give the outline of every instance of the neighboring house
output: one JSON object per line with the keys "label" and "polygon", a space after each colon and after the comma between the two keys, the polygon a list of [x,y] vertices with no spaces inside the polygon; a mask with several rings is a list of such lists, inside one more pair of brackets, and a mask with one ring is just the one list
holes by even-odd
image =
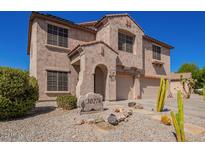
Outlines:
{"label": "neighboring house", "polygon": [[184,95],[185,91],[184,90],[188,91],[188,87],[185,83],[185,90],[183,87],[182,83],[182,79],[188,79],[192,78],[192,74],[190,73],[170,73],[170,78],[169,76],[170,82],[170,91],[172,96],[175,97],[177,96],[177,91],[181,91]]}
{"label": "neighboring house", "polygon": [[115,14],[107,15],[97,21],[77,24],[72,22],[55,16],[33,12],[30,18],[29,24],[28,53],[30,56],[30,75],[37,78],[39,85],[40,100],[54,100],[57,95],[63,95],[69,93],[77,96],[84,95],[89,92],[93,92],[102,94],[105,100],[119,100],[128,99],[151,98],[156,98],[158,87],[159,87],[160,77],[168,78],[170,71],[170,51],[173,47],[165,43],[146,35],[141,27],[127,14]]}

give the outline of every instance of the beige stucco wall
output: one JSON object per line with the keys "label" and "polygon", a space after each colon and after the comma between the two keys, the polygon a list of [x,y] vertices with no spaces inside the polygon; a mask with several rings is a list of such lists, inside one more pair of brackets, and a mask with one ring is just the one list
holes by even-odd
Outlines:
{"label": "beige stucco wall", "polygon": [[192,78],[192,74],[190,73],[171,73],[169,79],[170,77],[170,91],[173,97],[176,97],[177,95],[177,91],[181,91],[185,96],[186,94],[184,93],[188,92],[189,89],[186,83],[185,84],[185,92],[182,84],[182,79],[190,79]]}
{"label": "beige stucco wall", "polygon": [[[77,83],[77,76],[79,76],[71,64],[70,66],[70,61],[67,55],[68,51],[76,46],[77,44],[88,41],[92,41],[96,38],[95,37],[94,35],[80,30],[67,27],[65,28],[68,28],[68,49],[64,49],[47,45],[47,23],[51,23],[44,20],[38,19],[36,21],[36,31],[33,31],[33,33],[37,33],[36,38],[37,41],[32,41],[32,47],[37,49],[33,50],[33,54],[37,55],[35,60],[31,59],[31,61],[35,61],[35,62],[31,62],[31,66],[33,66],[36,62],[37,70],[36,68],[37,75],[36,75],[38,82],[39,86],[39,90],[40,96],[39,100],[51,100],[55,99],[57,95],[58,95],[62,94],[71,92],[69,93],[75,94],[75,90]],[[47,70],[65,71],[68,72],[68,90],[70,91],[64,92],[48,92],[47,89]],[[31,67],[30,72],[31,75],[35,73],[35,69],[31,69],[34,67]]]}
{"label": "beige stucco wall", "polygon": [[[183,87],[183,86],[180,80],[172,80],[170,83],[170,90],[173,97],[177,97],[177,92],[180,91],[181,91],[183,95],[186,95],[184,90]],[[185,85],[185,89],[188,93],[188,87],[186,83]]]}
{"label": "beige stucco wall", "polygon": [[[99,40],[103,40],[115,50],[118,51],[119,54],[117,64],[119,65],[123,65],[129,67],[136,67],[140,69],[142,69],[142,37],[144,34],[144,33],[129,17],[125,16],[121,17],[119,17],[109,18],[109,19],[105,25],[106,26],[100,27],[100,30],[98,31],[97,38]],[[128,33],[135,36],[135,38],[133,48],[133,55],[132,53],[128,53],[121,51],[118,50],[118,31],[121,31],[125,33]],[[131,25],[130,27],[126,26],[128,21]]]}
{"label": "beige stucco wall", "polygon": [[170,72],[170,50],[167,48],[161,46],[161,59],[160,61],[164,63],[163,66],[157,66],[153,64],[152,65],[153,55],[152,47],[153,43],[146,40],[143,40],[143,61],[144,59],[143,63],[144,67],[143,68],[145,72],[145,76],[153,76],[164,75],[169,76]]}
{"label": "beige stucco wall", "polygon": [[76,88],[76,94],[77,96],[84,95],[89,92],[94,92],[94,75],[96,66],[100,65],[104,65],[107,69],[108,71],[107,76],[106,89],[105,96],[105,100],[115,100],[116,98],[116,92],[115,88],[116,86],[116,82],[115,78],[114,80],[111,79],[111,75],[116,73],[116,62],[117,54],[114,52],[109,48],[103,44],[99,43],[94,45],[83,47],[83,54],[81,55],[80,66],[81,64],[81,69],[79,75],[79,81]]}
{"label": "beige stucco wall", "polygon": [[110,45],[110,33],[111,27],[110,29],[110,24],[108,21],[105,25],[100,27],[97,32],[96,36],[96,40],[105,42],[106,43],[109,45]]}
{"label": "beige stucco wall", "polygon": [[[156,70],[152,63],[152,43],[142,39],[144,32],[128,17],[120,17],[110,18],[103,28],[102,26],[96,35],[77,29],[69,27],[64,28],[68,28],[68,49],[47,45],[47,24],[51,22],[38,19],[33,22],[31,42],[32,54],[30,54],[30,75],[37,77],[39,85],[40,100],[54,100],[58,94],[64,94],[61,92],[47,92],[47,70],[65,71],[68,72],[68,89],[70,90],[64,93],[69,92],[78,96],[94,91],[94,75],[96,66],[101,65],[106,66],[108,71],[106,85],[105,100],[116,100],[116,69],[117,65],[121,65],[129,67],[135,67],[139,69],[144,69],[145,75],[152,76],[164,74],[168,75],[170,72],[170,50],[162,47],[162,62],[164,62],[163,68],[160,70]],[[154,97],[156,89],[159,85],[159,79],[143,78],[143,75],[138,74],[137,76],[132,75],[133,85],[130,96],[128,97],[136,99],[144,96],[149,95]],[[80,72],[71,65],[67,53],[78,44],[95,40],[95,39],[103,41],[112,47],[119,54],[117,54],[105,45],[101,43],[82,47],[82,52],[80,56]],[[133,53],[128,53],[118,50],[118,30],[135,35],[135,39],[133,49]],[[131,24],[131,26],[126,26],[128,20]],[[120,92],[123,93],[123,88],[120,88]],[[51,23],[58,26],[64,27],[60,25]],[[142,92],[146,90],[146,94]]]}
{"label": "beige stucco wall", "polygon": [[30,76],[37,77],[37,44],[36,46],[37,42],[37,28],[38,24],[35,19],[32,26],[31,40],[30,51],[29,59],[30,58],[29,68]]}

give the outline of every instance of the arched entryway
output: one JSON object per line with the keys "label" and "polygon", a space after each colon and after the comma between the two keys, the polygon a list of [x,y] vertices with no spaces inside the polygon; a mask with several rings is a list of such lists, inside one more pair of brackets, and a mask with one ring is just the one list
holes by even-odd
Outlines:
{"label": "arched entryway", "polygon": [[107,77],[107,67],[105,65],[99,64],[101,65],[97,65],[95,69],[94,78],[94,92],[97,93],[101,94],[102,95],[104,100],[106,99],[106,93]]}

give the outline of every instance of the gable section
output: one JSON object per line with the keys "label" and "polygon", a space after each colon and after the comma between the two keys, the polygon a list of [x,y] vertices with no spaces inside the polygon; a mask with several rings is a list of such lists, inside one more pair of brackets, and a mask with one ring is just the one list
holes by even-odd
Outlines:
{"label": "gable section", "polygon": [[82,47],[86,58],[88,63],[88,60],[91,67],[91,65],[100,64],[105,64],[107,66],[111,66],[109,65],[116,66],[116,60],[118,56],[118,54],[110,48],[110,47],[103,43],[98,43],[94,44]]}
{"label": "gable section", "polygon": [[101,29],[104,25],[109,24],[115,24],[119,26],[119,25],[124,28],[127,29],[135,29],[135,31],[137,31],[143,34],[144,34],[144,32],[142,28],[137,24],[135,20],[131,18],[128,14],[114,14],[112,15],[107,15],[105,16],[95,24],[95,27],[99,29]]}
{"label": "gable section", "polygon": [[109,21],[113,26],[117,26],[123,28],[121,29],[125,29],[132,32],[144,34],[144,32],[142,28],[129,16],[127,15],[128,16],[124,16],[114,17],[110,18]]}
{"label": "gable section", "polygon": [[89,49],[86,51],[90,51],[90,53],[93,52],[97,52],[102,56],[106,55],[104,54],[114,55],[112,56],[117,56],[118,54],[118,52],[117,52],[107,44],[102,41],[96,41],[92,43],[88,43],[84,45],[80,45],[85,49]]}

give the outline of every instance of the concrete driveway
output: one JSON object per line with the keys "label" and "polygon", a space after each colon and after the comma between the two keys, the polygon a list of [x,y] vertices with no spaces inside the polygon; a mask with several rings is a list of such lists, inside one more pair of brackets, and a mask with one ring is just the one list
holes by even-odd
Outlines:
{"label": "concrete driveway", "polygon": [[[189,99],[183,99],[184,105],[184,110],[185,116],[191,116],[193,117],[205,119],[205,102],[202,97],[203,96],[195,95],[191,95],[193,96]],[[145,108],[150,109],[155,109],[156,105],[156,100],[152,99],[145,99],[136,101],[143,104]],[[175,98],[171,98],[173,99],[168,99],[166,100],[165,109],[174,110],[172,111],[177,111],[177,99]]]}
{"label": "concrete driveway", "polygon": [[[204,101],[202,96],[196,95],[192,95],[190,99],[183,99],[184,105],[185,123],[185,124],[189,130],[186,130],[190,133],[196,134],[198,135],[202,135],[202,131],[204,135],[205,127],[205,101]],[[174,111],[175,112],[178,110],[177,105],[177,99],[175,98],[171,98],[173,99],[168,99],[167,98],[166,103],[164,108],[168,110],[167,111],[160,114],[166,114],[170,115],[170,111]],[[155,110],[156,104],[156,100],[146,99],[136,101],[144,105],[144,108],[147,110]]]}

